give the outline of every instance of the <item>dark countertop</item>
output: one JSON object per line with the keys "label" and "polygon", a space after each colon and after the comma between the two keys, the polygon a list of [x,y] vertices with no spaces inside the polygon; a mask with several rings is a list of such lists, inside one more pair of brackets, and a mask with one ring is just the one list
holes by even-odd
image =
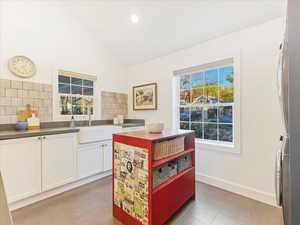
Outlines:
{"label": "dark countertop", "polygon": [[117,126],[121,126],[123,128],[137,127],[142,126],[146,126],[142,123],[125,123],[121,125],[115,125]]}
{"label": "dark countertop", "polygon": [[80,129],[78,128],[70,128],[64,127],[66,128],[47,128],[35,130],[20,131],[14,130],[4,131],[0,131],[0,140],[16,139],[17,138],[31,137],[47,135],[59,134],[70,133],[75,133],[80,131]]}
{"label": "dark countertop", "polygon": [[[70,133],[75,133],[79,132],[81,127],[88,127],[83,124],[83,126],[72,127],[72,128],[67,126],[61,127],[56,127],[56,128],[52,126],[45,127],[37,130],[25,131],[18,131],[14,129],[0,130],[0,140],[16,139],[17,138],[31,137],[49,135],[59,134]],[[144,123],[140,123],[140,122],[136,123],[132,123],[128,122],[130,123],[125,123],[122,125],[104,124],[106,123],[100,124],[94,124],[90,127],[110,125],[126,128],[133,127],[144,126]],[[62,124],[65,125],[67,124]]]}

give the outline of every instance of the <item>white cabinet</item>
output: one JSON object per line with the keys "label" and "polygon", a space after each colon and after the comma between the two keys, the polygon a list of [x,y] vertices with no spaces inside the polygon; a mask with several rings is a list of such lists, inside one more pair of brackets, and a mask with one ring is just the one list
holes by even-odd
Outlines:
{"label": "white cabinet", "polygon": [[102,147],[100,143],[93,143],[89,144],[85,144],[79,145],[78,152],[78,175],[80,179],[86,177],[96,174],[103,171],[103,158]]}
{"label": "white cabinet", "polygon": [[112,168],[112,141],[102,141],[104,142],[99,142],[87,144],[82,144],[78,145],[78,174],[80,179],[90,176],[94,175],[101,172],[111,170]]}
{"label": "white cabinet", "polygon": [[42,142],[42,174],[43,178],[42,183],[42,190],[46,191],[54,188],[71,182],[76,179],[76,135],[72,133],[70,134],[63,134],[44,136]]}
{"label": "white cabinet", "polygon": [[33,195],[41,192],[41,142],[40,137],[33,137],[31,138],[25,138],[8,140],[0,141],[0,167],[2,174],[7,195],[8,202],[13,202]]}
{"label": "white cabinet", "polygon": [[104,171],[111,170],[112,168],[112,143],[111,141],[107,141],[102,144],[103,145],[102,150],[103,148],[103,165],[104,169],[103,169]]}

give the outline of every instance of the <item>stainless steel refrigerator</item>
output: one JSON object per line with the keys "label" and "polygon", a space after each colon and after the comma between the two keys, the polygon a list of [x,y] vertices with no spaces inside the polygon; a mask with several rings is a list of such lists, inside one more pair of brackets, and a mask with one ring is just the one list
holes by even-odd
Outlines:
{"label": "stainless steel refrigerator", "polygon": [[285,124],[285,131],[280,138],[281,143],[281,147],[277,153],[275,183],[276,187],[276,197],[278,205],[282,205],[285,225],[300,225],[300,12],[300,0],[288,0],[287,26],[285,39],[281,47],[281,54],[278,73],[278,90],[281,104],[284,126]]}
{"label": "stainless steel refrigerator", "polygon": [[288,116],[288,86],[289,77],[288,68],[288,45],[286,37],[280,47],[280,54],[278,68],[278,92],[281,108],[282,117],[282,121],[284,125],[284,130],[283,134],[278,138],[281,144],[279,149],[276,154],[275,177],[276,200],[278,206],[282,206],[283,210],[285,225],[290,225],[290,205],[290,174],[289,151],[289,140],[288,125],[289,121]]}

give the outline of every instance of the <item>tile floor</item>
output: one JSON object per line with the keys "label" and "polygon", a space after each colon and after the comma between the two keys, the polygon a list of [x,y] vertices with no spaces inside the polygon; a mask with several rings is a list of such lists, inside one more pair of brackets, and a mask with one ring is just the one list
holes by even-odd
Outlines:
{"label": "tile floor", "polygon": [[[81,187],[46,200],[40,202],[13,212],[13,218],[16,225],[120,225],[119,222],[113,219],[111,210],[112,206],[111,197],[111,178],[109,177]],[[283,225],[281,211],[280,209],[228,192],[202,183],[197,183],[197,194],[196,201],[192,201],[185,205],[167,224],[170,225]]]}

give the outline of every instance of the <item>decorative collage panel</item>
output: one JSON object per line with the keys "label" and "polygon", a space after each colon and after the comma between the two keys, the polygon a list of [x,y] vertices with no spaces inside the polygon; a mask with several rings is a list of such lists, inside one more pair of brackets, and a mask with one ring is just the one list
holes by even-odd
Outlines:
{"label": "decorative collage panel", "polygon": [[114,203],[123,210],[130,215],[135,218],[139,221],[144,225],[148,225],[148,196],[149,192],[148,187],[148,149],[140,148],[116,142],[115,141],[114,146]]}

